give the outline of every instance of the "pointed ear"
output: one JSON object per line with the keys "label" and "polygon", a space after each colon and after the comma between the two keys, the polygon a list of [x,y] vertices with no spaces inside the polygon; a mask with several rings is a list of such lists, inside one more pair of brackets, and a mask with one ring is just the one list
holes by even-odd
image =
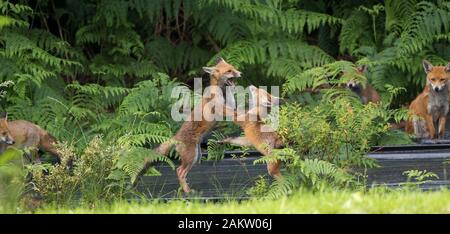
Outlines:
{"label": "pointed ear", "polygon": [[250,98],[254,99],[255,97],[256,99],[256,93],[257,89],[254,85],[250,85],[248,88],[250,92]]}
{"label": "pointed ear", "polygon": [[422,60],[424,61],[422,62],[425,73],[428,73],[432,70],[433,66],[429,61],[426,60]]}
{"label": "pointed ear", "polygon": [[271,96],[271,100],[270,100],[273,106],[274,105],[279,105],[284,101],[280,98],[275,96]]}
{"label": "pointed ear", "polygon": [[450,61],[446,66],[445,71],[446,69],[446,72],[450,73]]}
{"label": "pointed ear", "polygon": [[357,67],[357,71],[361,73],[365,73],[367,70],[367,66],[366,65],[362,65]]}
{"label": "pointed ear", "polygon": [[216,64],[219,64],[221,62],[225,62],[225,61],[222,57],[218,57],[216,60]]}
{"label": "pointed ear", "polygon": [[272,107],[275,105],[270,101],[272,100],[265,99],[264,101],[263,99],[261,105],[265,107]]}
{"label": "pointed ear", "polygon": [[215,71],[215,67],[203,67],[203,71],[209,74],[211,74]]}

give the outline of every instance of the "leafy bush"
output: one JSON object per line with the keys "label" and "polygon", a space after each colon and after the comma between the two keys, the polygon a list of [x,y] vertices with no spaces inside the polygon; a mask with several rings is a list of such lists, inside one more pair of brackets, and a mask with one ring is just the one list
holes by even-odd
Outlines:
{"label": "leafy bush", "polygon": [[[375,161],[366,156],[371,146],[378,145],[378,142],[391,134],[389,121],[406,119],[408,115],[403,110],[386,110],[386,105],[369,103],[365,106],[347,90],[332,89],[325,91],[321,101],[314,105],[302,106],[295,102],[282,105],[279,112],[277,132],[284,143],[285,148],[274,150],[271,155],[259,159],[254,163],[266,163],[278,160],[283,161],[286,167],[285,180],[277,181],[270,190],[268,194],[272,197],[288,194],[301,187],[320,191],[327,188],[340,188],[355,185],[360,173],[357,169],[363,169],[376,166]],[[275,118],[269,118],[265,121],[271,122]]]}
{"label": "leafy bush", "polygon": [[[240,84],[271,85],[283,85],[284,96],[309,106],[289,105],[282,112],[282,126],[280,134],[286,141],[292,155],[299,155],[303,161],[294,164],[306,173],[305,159],[319,167],[327,167],[321,162],[328,162],[341,169],[357,166],[371,166],[372,162],[362,156],[371,145],[378,143],[407,142],[408,138],[402,133],[388,131],[388,121],[405,119],[405,111],[389,110],[409,102],[422,90],[425,81],[420,61],[425,58],[438,65],[449,61],[450,39],[449,33],[450,3],[441,0],[423,1],[418,0],[396,1],[339,1],[269,0],[265,1],[215,0],[190,1],[186,0],[103,0],[99,1],[83,0],[0,1],[0,84],[1,107],[10,113],[11,119],[25,119],[40,125],[62,142],[70,142],[72,155],[84,155],[97,135],[101,134],[105,146],[120,144],[126,154],[116,157],[117,161],[86,162],[91,167],[106,164],[112,178],[135,177],[137,163],[147,156],[159,158],[146,150],[168,139],[180,125],[170,119],[168,109],[171,105],[170,92],[173,87],[180,84],[175,78],[189,85],[202,66],[213,61],[216,56],[223,56],[247,75]],[[347,91],[339,89],[314,95],[300,93],[306,89],[329,83],[336,88],[351,77],[372,85],[381,92],[383,102],[381,106],[361,106]],[[56,178],[66,176],[64,166],[40,169]],[[224,149],[210,141],[211,158],[220,158]],[[369,71],[367,77],[355,74],[354,67],[367,64]],[[80,182],[67,180],[67,194],[50,200],[71,199],[71,184]],[[102,188],[94,194],[105,197],[106,189]],[[408,91],[400,95],[393,95],[402,88]],[[310,185],[312,174],[302,182]],[[344,79],[338,79],[344,71]]]}
{"label": "leafy bush", "polygon": [[22,153],[18,150],[10,148],[4,152],[0,156],[0,213],[15,213],[19,211],[20,200],[25,190],[24,182],[26,173],[24,172],[21,159]]}
{"label": "leafy bush", "polygon": [[[173,165],[167,157],[159,155],[148,149],[136,147],[126,147],[118,145],[110,145],[97,136],[89,144],[84,150],[82,154],[77,155],[73,147],[66,145],[60,146],[59,150],[63,159],[61,163],[56,165],[44,164],[36,164],[28,166],[32,177],[31,181],[34,191],[44,199],[46,203],[63,204],[82,203],[93,205],[99,202],[110,202],[114,200],[119,200],[137,195],[137,191],[130,185],[134,181],[145,160],[155,161],[163,161]],[[73,170],[69,170],[71,161],[73,165]],[[155,172],[155,170],[150,170],[150,172]]]}

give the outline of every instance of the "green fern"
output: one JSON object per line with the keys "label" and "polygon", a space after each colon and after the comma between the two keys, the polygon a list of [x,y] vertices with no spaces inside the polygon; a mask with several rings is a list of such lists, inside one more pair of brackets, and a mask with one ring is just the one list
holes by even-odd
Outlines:
{"label": "green fern", "polygon": [[[139,147],[134,147],[122,152],[115,166],[116,170],[111,173],[109,177],[110,179],[119,180],[123,179],[123,175],[121,176],[120,172],[124,172],[126,176],[130,178],[130,182],[134,183],[142,168],[143,162],[149,162],[153,163],[160,162],[168,163],[174,170],[175,166],[171,160],[167,157],[159,154],[151,150],[145,148]],[[158,171],[153,168],[150,168],[147,174],[152,175],[160,175]]]}

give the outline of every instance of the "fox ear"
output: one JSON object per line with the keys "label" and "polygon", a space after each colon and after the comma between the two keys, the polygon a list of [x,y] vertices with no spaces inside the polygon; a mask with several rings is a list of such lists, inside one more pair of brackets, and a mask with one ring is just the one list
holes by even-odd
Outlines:
{"label": "fox ear", "polygon": [[222,57],[218,57],[216,60],[216,65],[222,62],[226,62],[225,61]]}
{"label": "fox ear", "polygon": [[250,85],[248,88],[250,92],[249,91],[249,96],[254,103],[256,104],[256,97],[254,92],[256,91],[256,87],[254,85]]}
{"label": "fox ear", "polygon": [[367,71],[367,66],[366,65],[362,65],[357,67],[357,71],[363,73]]}
{"label": "fox ear", "polygon": [[281,98],[274,96],[270,95],[272,96],[268,96],[271,98],[264,100],[268,102],[263,102],[262,105],[267,107],[271,107],[278,106],[283,103],[284,103],[284,100]]}
{"label": "fox ear", "polygon": [[450,61],[446,66],[445,71],[446,69],[446,72],[450,73]]}
{"label": "fox ear", "polygon": [[203,71],[209,74],[211,74],[215,71],[215,67],[203,67]]}
{"label": "fox ear", "polygon": [[270,101],[266,100],[262,101],[261,105],[265,107],[272,107],[273,105]]}
{"label": "fox ear", "polygon": [[424,59],[422,63],[423,65],[424,70],[427,74],[428,73],[432,70],[433,66],[429,61],[425,60]]}
{"label": "fox ear", "polygon": [[7,112],[3,112],[0,114],[0,118],[6,120],[7,120],[7,116],[8,116]]}

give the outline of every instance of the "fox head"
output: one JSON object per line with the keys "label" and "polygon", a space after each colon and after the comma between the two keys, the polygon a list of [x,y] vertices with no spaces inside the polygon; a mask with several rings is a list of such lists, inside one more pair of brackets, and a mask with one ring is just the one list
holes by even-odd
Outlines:
{"label": "fox head", "polygon": [[210,85],[216,85],[220,87],[229,86],[234,86],[234,84],[233,79],[241,77],[241,72],[236,69],[231,65],[226,62],[223,58],[218,58],[216,65],[213,67],[203,67],[203,70],[210,75],[211,79],[210,83],[212,84]]}
{"label": "fox head", "polygon": [[251,101],[253,105],[249,111],[250,114],[252,114],[256,115],[261,118],[263,118],[267,116],[267,109],[270,108],[277,106],[283,103],[284,101],[280,98],[272,95],[267,92],[266,90],[258,88],[253,85],[251,85],[250,87],[249,85],[250,95]]}
{"label": "fox head", "polygon": [[[348,89],[355,90],[361,88],[361,83],[353,79],[351,79],[346,85]],[[357,74],[362,75],[364,74],[367,69],[367,67],[365,66],[360,66],[356,68],[356,70]]]}
{"label": "fox head", "polygon": [[272,95],[265,90],[263,89],[257,88],[256,86],[252,85],[248,87],[250,91],[250,96],[252,100],[252,102],[258,106],[267,107],[273,107],[280,104],[281,101],[282,103],[282,99],[278,97]]}
{"label": "fox head", "polygon": [[5,143],[8,145],[14,145],[15,143],[14,138],[12,137],[8,127],[7,118],[7,113],[3,113],[2,116],[1,118],[0,116],[0,143]]}
{"label": "fox head", "polygon": [[449,63],[445,66],[434,66],[429,62],[426,60],[423,61],[423,66],[426,73],[427,83],[433,91],[439,92],[445,89],[448,89],[448,80],[450,80],[450,63]]}

